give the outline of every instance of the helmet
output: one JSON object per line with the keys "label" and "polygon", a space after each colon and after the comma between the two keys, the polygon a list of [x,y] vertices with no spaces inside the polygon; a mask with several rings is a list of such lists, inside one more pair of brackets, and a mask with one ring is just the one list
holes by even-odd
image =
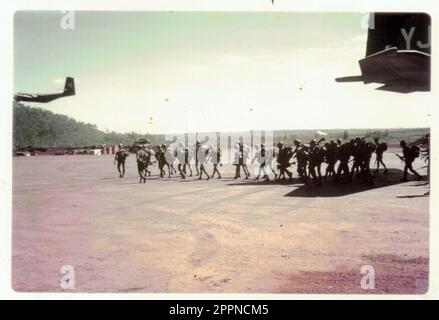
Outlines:
{"label": "helmet", "polygon": [[283,142],[281,141],[280,140],[277,144],[278,147],[283,146]]}

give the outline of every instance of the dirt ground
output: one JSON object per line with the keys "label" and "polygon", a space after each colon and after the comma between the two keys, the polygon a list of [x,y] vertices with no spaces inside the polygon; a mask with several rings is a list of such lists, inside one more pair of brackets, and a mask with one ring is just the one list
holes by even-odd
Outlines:
{"label": "dirt ground", "polygon": [[[393,153],[386,152],[385,161],[392,169],[389,175],[378,174],[374,187],[335,185],[328,182],[321,186],[304,186],[296,180],[292,183],[265,182],[249,180],[232,180],[234,166],[226,165],[221,168],[224,179],[199,182],[192,177],[182,181],[178,176],[159,180],[156,166],[146,184],[139,184],[134,155],[128,157],[126,178],[119,178],[111,156],[57,156],[17,157],[13,159],[13,230],[12,287],[18,291],[32,291],[53,292],[60,291],[61,266],[68,265],[75,267],[75,292],[283,293],[425,293],[428,289],[429,251],[429,197],[423,195],[430,190],[425,181],[400,182],[402,165]],[[372,265],[375,271],[376,286],[374,290],[363,290],[360,285],[362,275],[360,271],[363,265]],[[425,165],[419,158],[413,167],[419,168]],[[423,167],[419,172],[427,174]]]}

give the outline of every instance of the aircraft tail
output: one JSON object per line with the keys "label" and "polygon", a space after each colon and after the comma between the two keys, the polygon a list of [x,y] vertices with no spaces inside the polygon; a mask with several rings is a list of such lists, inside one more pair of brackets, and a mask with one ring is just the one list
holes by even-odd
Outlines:
{"label": "aircraft tail", "polygon": [[66,80],[64,90],[64,95],[75,95],[75,91],[74,78],[70,77],[67,77]]}

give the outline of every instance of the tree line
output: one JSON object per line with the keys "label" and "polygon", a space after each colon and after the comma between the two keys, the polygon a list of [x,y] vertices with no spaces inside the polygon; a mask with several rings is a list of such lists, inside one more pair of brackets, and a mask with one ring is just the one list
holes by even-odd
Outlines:
{"label": "tree line", "polygon": [[39,108],[32,108],[19,103],[14,102],[13,109],[13,143],[15,148],[31,146],[39,148],[56,147],[82,147],[103,144],[131,144],[136,138],[147,138],[152,139],[152,135],[140,134],[135,132],[127,133],[105,132],[98,129],[96,125],[77,121],[67,116],[53,113],[53,112]]}

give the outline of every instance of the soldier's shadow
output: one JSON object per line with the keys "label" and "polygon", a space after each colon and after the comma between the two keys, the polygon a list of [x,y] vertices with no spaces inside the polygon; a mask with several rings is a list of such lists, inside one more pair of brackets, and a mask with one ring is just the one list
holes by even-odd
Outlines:
{"label": "soldier's shadow", "polygon": [[275,179],[271,179],[268,181],[262,178],[257,180],[253,179],[250,179],[246,180],[242,178],[236,179],[223,179],[223,181],[230,181],[231,183],[226,184],[229,186],[251,186],[272,185],[290,185],[301,184],[300,180],[301,179],[294,177],[291,182],[289,179],[281,179],[279,180]]}
{"label": "soldier's shadow", "polygon": [[[330,181],[326,182],[323,182],[321,186],[309,184],[303,184],[285,195],[285,197],[339,197],[361,192],[377,189],[394,185],[405,183],[407,183],[399,181],[403,175],[403,170],[397,169],[389,169],[387,176],[381,170],[376,176],[374,173],[373,185],[362,184],[360,180],[355,180],[351,183],[344,183],[336,184]],[[408,179],[410,181],[416,181],[415,177],[409,174]]]}

